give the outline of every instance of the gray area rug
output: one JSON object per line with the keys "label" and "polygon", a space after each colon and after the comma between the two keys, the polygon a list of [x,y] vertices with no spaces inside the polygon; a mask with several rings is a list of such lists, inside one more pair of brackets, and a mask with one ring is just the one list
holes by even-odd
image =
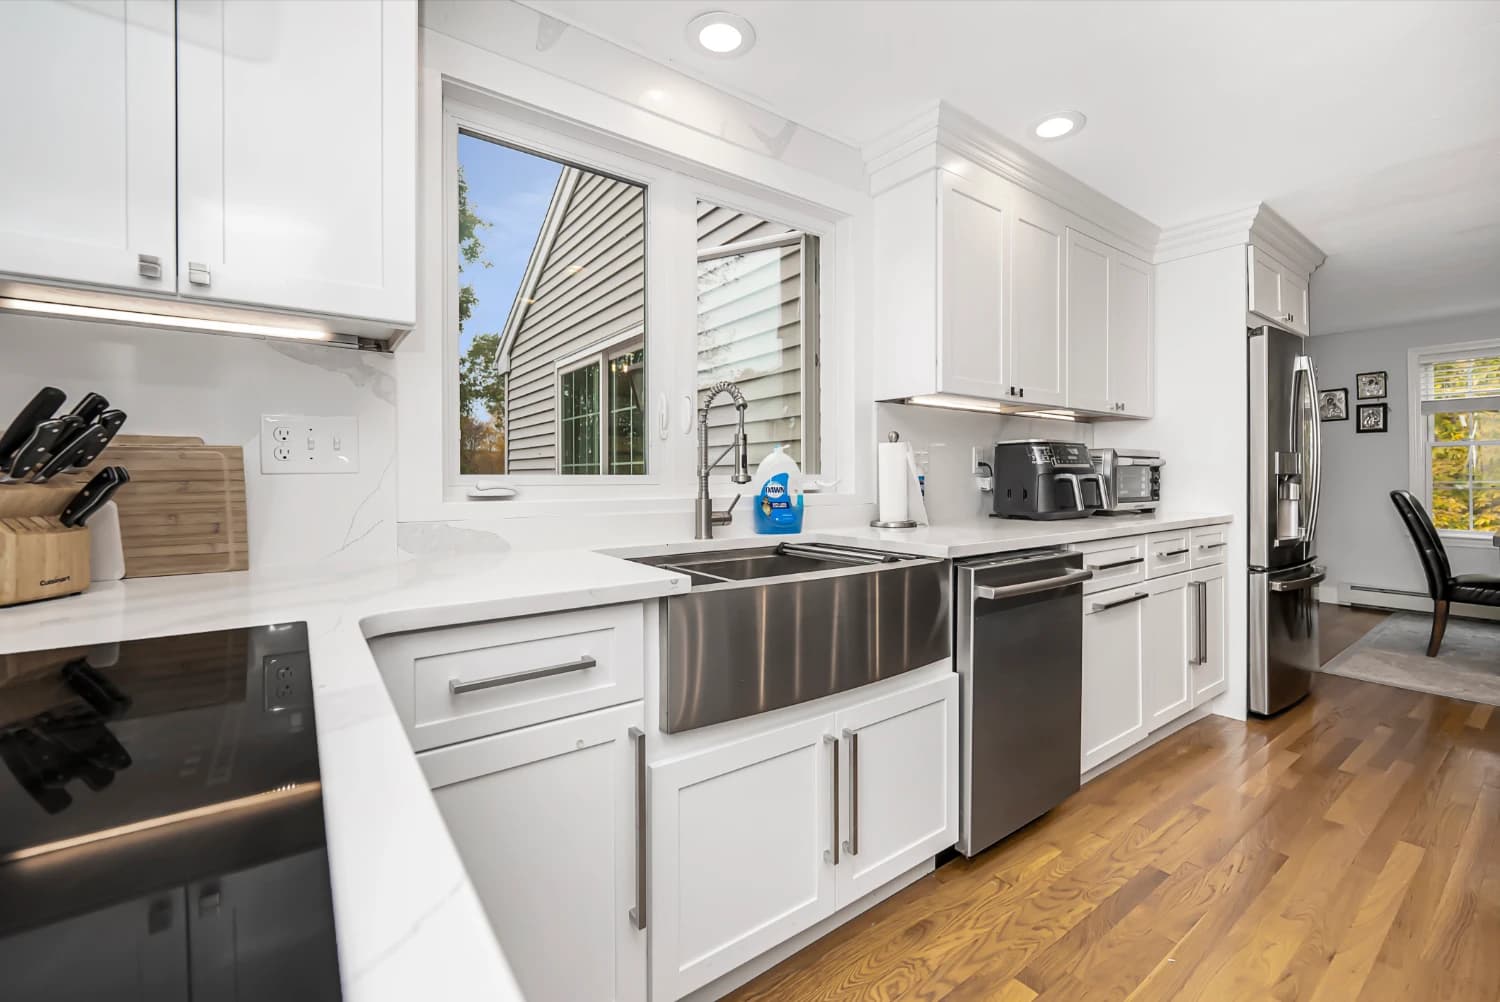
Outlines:
{"label": "gray area rug", "polygon": [[1500,706],[1500,622],[1450,619],[1439,657],[1430,659],[1425,656],[1431,625],[1430,616],[1398,611],[1320,668],[1327,673],[1476,702]]}

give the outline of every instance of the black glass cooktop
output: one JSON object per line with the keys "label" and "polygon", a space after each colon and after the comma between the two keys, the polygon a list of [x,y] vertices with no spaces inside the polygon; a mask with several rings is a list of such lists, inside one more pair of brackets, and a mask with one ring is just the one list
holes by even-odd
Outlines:
{"label": "black glass cooktop", "polygon": [[340,999],[337,961],[305,623],[290,623],[0,656],[0,994],[9,1002],[82,1002],[148,999],[157,1002],[292,1002]]}

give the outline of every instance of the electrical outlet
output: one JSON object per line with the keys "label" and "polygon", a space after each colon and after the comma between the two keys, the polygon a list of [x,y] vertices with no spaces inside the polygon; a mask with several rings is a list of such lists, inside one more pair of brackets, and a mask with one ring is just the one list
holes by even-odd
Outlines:
{"label": "electrical outlet", "polygon": [[305,652],[292,652],[265,656],[262,661],[264,700],[266,711],[277,712],[292,709],[301,709],[311,706],[312,700],[309,657]]}
{"label": "electrical outlet", "polygon": [[353,473],[359,470],[358,423],[355,417],[324,417],[289,415],[263,415],[260,439],[261,447],[261,473],[266,474],[316,474]]}

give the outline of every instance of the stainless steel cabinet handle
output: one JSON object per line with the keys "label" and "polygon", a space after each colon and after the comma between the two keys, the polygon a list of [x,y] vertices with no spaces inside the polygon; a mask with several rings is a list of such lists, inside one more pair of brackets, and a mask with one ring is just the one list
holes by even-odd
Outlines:
{"label": "stainless steel cabinet handle", "polygon": [[196,262],[188,262],[188,278],[190,283],[194,285],[205,286],[211,285],[211,272],[207,265]]}
{"label": "stainless steel cabinet handle", "polygon": [[636,905],[628,912],[635,930],[645,930],[647,926],[647,858],[648,844],[646,820],[647,811],[646,792],[646,757],[645,734],[641,728],[631,727],[627,733],[636,746]]}
{"label": "stainless steel cabinet handle", "polygon": [[857,856],[859,852],[859,755],[858,732],[846,728],[842,735],[849,741],[850,753],[850,838],[843,843],[844,851],[850,856]]}
{"label": "stainless steel cabinet handle", "polygon": [[1208,652],[1207,648],[1208,636],[1207,583],[1202,581],[1193,583],[1197,586],[1198,600],[1198,665],[1208,664]]}
{"label": "stainless steel cabinet handle", "polygon": [[1190,548],[1185,547],[1168,551],[1162,551],[1157,553],[1158,558],[1164,558],[1182,555],[1190,552]]}
{"label": "stainless steel cabinet handle", "polygon": [[1144,563],[1144,557],[1138,557],[1104,564],[1092,565],[1090,569],[1095,570],[1107,570]]}
{"label": "stainless steel cabinet handle", "polygon": [[832,848],[824,851],[824,860],[837,866],[839,862],[840,845],[839,822],[840,795],[839,790],[839,765],[840,741],[832,735],[824,735],[824,744],[832,744],[832,789],[831,806]]}
{"label": "stainless steel cabinet handle", "polygon": [[1106,603],[1093,603],[1091,606],[1091,612],[1100,612],[1126,605],[1143,600],[1150,596],[1146,593],[1135,593],[1128,597],[1110,602]]}
{"label": "stainless steel cabinet handle", "polygon": [[159,256],[140,254],[138,258],[138,268],[140,276],[149,279],[160,279],[162,275],[161,261]]}
{"label": "stainless steel cabinet handle", "polygon": [[1200,544],[1198,549],[1205,551],[1210,551],[1224,548],[1227,544],[1223,542],[1208,544]]}
{"label": "stainless steel cabinet handle", "polygon": [[974,591],[975,597],[984,600],[996,600],[1063,588],[1093,578],[1092,570],[1075,570],[1059,576],[1011,585],[995,586],[975,586]]}
{"label": "stainless steel cabinet handle", "polygon": [[575,661],[541,668],[528,671],[469,681],[449,680],[450,693],[454,695],[548,677],[591,668],[597,665],[596,659],[590,656],[585,656]]}

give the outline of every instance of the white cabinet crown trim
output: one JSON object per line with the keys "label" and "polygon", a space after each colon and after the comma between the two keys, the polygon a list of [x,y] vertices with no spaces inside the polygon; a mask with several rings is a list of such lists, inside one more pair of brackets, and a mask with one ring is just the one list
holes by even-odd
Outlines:
{"label": "white cabinet crown trim", "polygon": [[1230,247],[1253,243],[1267,250],[1294,270],[1309,276],[1327,259],[1325,253],[1265,203],[1255,203],[1225,213],[1162,230],[1155,246],[1154,263],[1160,264]]}

